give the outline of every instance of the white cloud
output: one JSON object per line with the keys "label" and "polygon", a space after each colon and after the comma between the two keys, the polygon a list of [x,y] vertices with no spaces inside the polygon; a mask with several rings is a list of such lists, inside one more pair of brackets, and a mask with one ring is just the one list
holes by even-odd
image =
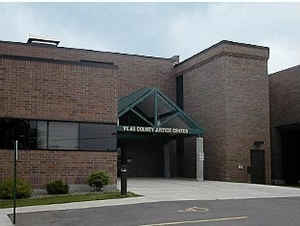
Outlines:
{"label": "white cloud", "polygon": [[[44,15],[40,12],[31,8],[20,4],[8,5],[0,3],[0,11],[3,13],[0,17],[0,27],[5,29],[0,29],[0,34],[1,40],[10,41],[14,41],[23,42],[27,41],[28,35],[33,35],[51,37],[58,40],[62,40],[60,45],[67,47],[72,47],[102,50],[109,50],[111,45],[108,40],[101,40],[101,39],[91,28],[90,32],[86,32],[82,33],[82,24],[78,24],[78,27],[75,29],[66,26],[66,21],[62,21],[59,23],[54,23],[53,21],[52,15]],[[66,16],[65,20],[69,18]]]}
{"label": "white cloud", "polygon": [[300,32],[299,28],[300,20],[300,4],[295,3],[269,4],[256,3],[256,4],[217,3],[206,4],[202,3],[198,4],[127,4],[122,5],[88,4],[75,5],[71,3],[62,5],[53,4],[6,4],[0,3],[0,28],[0,39],[25,42],[29,33],[49,36],[61,40],[61,46],[109,51],[125,52],[150,55],[155,55],[168,57],[177,54],[181,55],[181,60],[187,58],[200,51],[209,47],[217,42],[225,39],[270,47],[269,72],[274,72],[300,63]]}
{"label": "white cloud", "polygon": [[211,4],[205,12],[201,10],[195,11],[191,13],[180,13],[169,27],[169,35],[172,46],[176,46],[176,50],[183,55],[184,59],[204,49],[221,40],[225,39],[234,41],[266,46],[270,47],[269,71],[272,72],[283,69],[292,65],[300,64],[300,46],[298,45],[300,38],[300,30],[298,29],[300,22],[300,4]]}

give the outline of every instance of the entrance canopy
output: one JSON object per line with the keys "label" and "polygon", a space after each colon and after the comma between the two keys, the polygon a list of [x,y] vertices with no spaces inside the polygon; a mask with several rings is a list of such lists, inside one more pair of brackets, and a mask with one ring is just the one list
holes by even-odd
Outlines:
{"label": "entrance canopy", "polygon": [[160,133],[168,135],[203,136],[203,129],[171,100],[158,89],[154,88],[144,88],[136,91],[127,96],[121,98],[118,103],[118,116],[119,120],[118,127],[118,132],[140,133],[145,135],[145,133],[149,134]]}

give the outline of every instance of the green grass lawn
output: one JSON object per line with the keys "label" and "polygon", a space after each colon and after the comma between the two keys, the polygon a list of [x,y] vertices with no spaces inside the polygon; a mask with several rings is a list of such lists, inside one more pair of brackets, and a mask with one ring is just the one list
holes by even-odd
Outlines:
{"label": "green grass lawn", "polygon": [[[133,193],[128,192],[127,196],[124,196],[119,193],[121,192],[111,192],[109,193],[96,193],[80,194],[56,195],[36,198],[20,199],[17,200],[17,207],[31,206],[40,205],[58,204],[74,202],[88,201],[97,200],[114,199],[132,197],[136,197],[140,196]],[[11,208],[13,205],[13,201],[11,200],[0,200],[0,209],[3,208]]]}

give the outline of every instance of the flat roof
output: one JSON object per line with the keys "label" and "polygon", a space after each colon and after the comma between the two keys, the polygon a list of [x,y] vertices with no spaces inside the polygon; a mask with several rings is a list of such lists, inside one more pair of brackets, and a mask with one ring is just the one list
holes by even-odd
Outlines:
{"label": "flat roof", "polygon": [[147,58],[158,59],[162,60],[173,61],[173,56],[171,57],[164,57],[150,56],[139,54],[134,54],[115,52],[107,51],[103,51],[88,49],[79,48],[65,47],[58,46],[52,45],[48,45],[41,43],[42,44],[36,43],[26,43],[22,42],[6,41],[0,40],[0,43],[10,44],[19,45],[29,46],[36,47],[34,46],[41,47],[49,48],[66,49],[75,50],[92,52],[101,53],[113,54],[120,55],[131,56]]}
{"label": "flat roof", "polygon": [[190,57],[179,63],[174,66],[176,67],[182,64],[195,57],[207,52],[212,49],[217,47],[223,44],[226,44],[235,45],[247,47],[261,49],[269,49],[268,47],[260,46],[251,44],[235,42],[227,40],[223,40],[219,42],[199,52]]}
{"label": "flat roof", "polygon": [[284,72],[296,71],[299,70],[300,72],[300,65],[297,65],[286,69],[284,69],[280,71],[274,72],[276,73],[269,74],[269,77],[276,75],[279,75]]}

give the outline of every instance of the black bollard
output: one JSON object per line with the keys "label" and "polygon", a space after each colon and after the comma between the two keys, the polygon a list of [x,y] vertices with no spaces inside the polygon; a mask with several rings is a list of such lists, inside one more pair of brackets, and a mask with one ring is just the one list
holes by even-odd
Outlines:
{"label": "black bollard", "polygon": [[13,196],[13,224],[16,225],[16,191],[17,193],[16,186],[17,170],[18,151],[18,140],[16,140],[14,146],[14,179]]}
{"label": "black bollard", "polygon": [[126,165],[123,166],[122,164],[121,169],[121,195],[127,195],[127,172]]}
{"label": "black bollard", "polygon": [[121,195],[127,195],[127,153],[126,149],[122,148],[121,151],[121,171],[120,169],[121,173]]}

